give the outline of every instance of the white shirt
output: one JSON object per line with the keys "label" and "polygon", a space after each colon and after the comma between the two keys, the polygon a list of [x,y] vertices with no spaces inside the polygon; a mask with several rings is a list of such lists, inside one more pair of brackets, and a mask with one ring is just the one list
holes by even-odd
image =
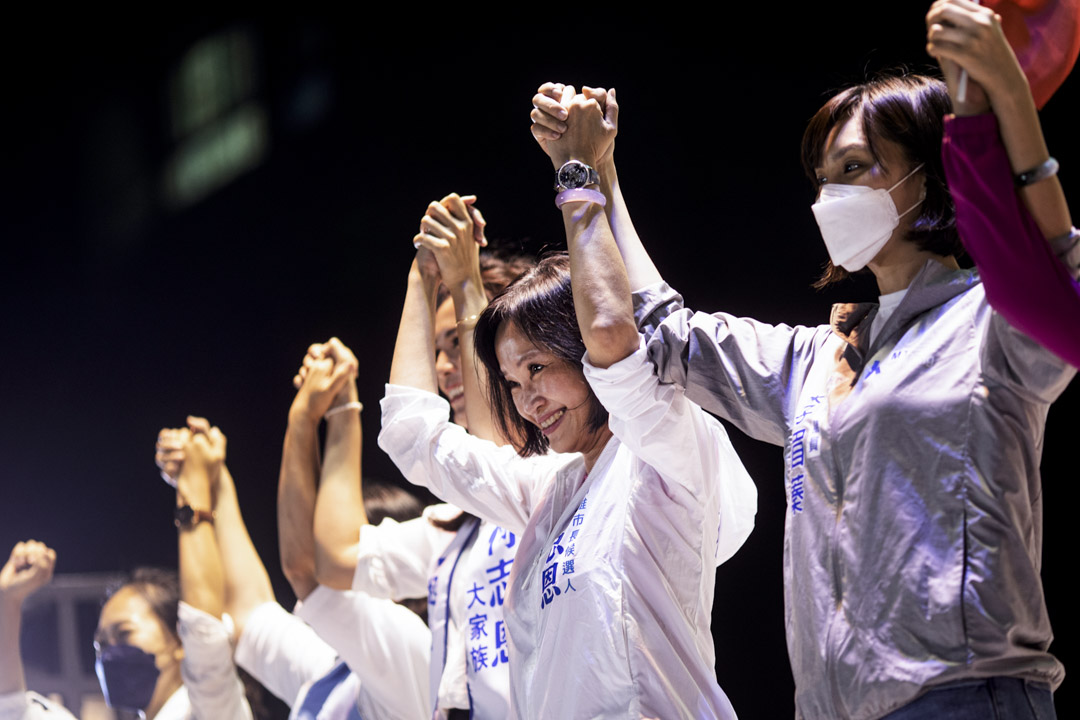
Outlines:
{"label": "white shirt", "polygon": [[[180,686],[169,698],[157,713],[149,720],[207,720],[218,717],[226,718],[231,716],[214,714],[212,707],[204,714],[197,714],[192,705],[190,695],[185,686]],[[247,705],[245,697],[243,705]],[[250,717],[250,709],[247,716]]]}
{"label": "white shirt", "polygon": [[[290,718],[297,718],[297,711],[312,684],[331,671],[337,661],[337,653],[309,626],[297,616],[287,611],[275,602],[267,602],[254,609],[250,614],[237,643],[234,657],[237,665],[246,670],[268,690],[291,707]],[[347,704],[355,703],[359,684],[355,682]],[[317,717],[323,719],[324,713],[320,712]]]}
{"label": "white shirt", "polygon": [[361,528],[357,567],[352,589],[370,592],[374,596],[398,599],[425,593],[428,597],[428,619],[432,632],[431,690],[436,700],[434,718],[444,718],[450,708],[470,709],[475,720],[504,720],[509,714],[508,648],[504,618],[504,603],[517,540],[514,533],[487,521],[468,520],[455,534],[436,527],[432,522],[455,520],[463,511],[449,504],[426,507],[423,517],[401,523],[388,519],[376,526],[366,525]]}
{"label": "white shirt", "polygon": [[435,493],[491,521],[521,522],[519,547],[512,572],[506,610],[511,642],[511,696],[516,717],[590,718],[735,716],[729,702],[717,683],[710,625],[716,565],[734,553],[752,530],[757,491],[735,453],[721,424],[685,399],[679,388],[658,383],[642,349],[605,370],[584,366],[589,383],[610,414],[613,435],[587,478],[581,456],[521,457],[471,436],[448,422],[449,406],[435,394],[389,385],[383,403],[383,429],[378,441],[410,481],[427,484]]}
{"label": "white shirt", "polygon": [[428,683],[431,635],[423,620],[409,609],[391,601],[352,591],[338,591],[320,585],[297,606],[295,614],[308,623],[338,654],[360,680],[358,707],[362,718],[396,718],[420,720],[430,717],[430,695]]}
{"label": "white shirt", "polygon": [[181,665],[181,672],[189,703],[186,714],[180,712],[181,703],[175,693],[156,715],[155,720],[171,720],[175,718],[193,718],[197,720],[224,719],[250,720],[252,715],[245,696],[243,685],[237,674],[233,661],[229,630],[223,621],[180,601],[178,611],[178,633],[185,653]]}
{"label": "white shirt", "polygon": [[902,301],[907,294],[908,288],[883,295],[879,295],[879,306],[878,311],[872,322],[870,336],[870,344],[872,344]]}

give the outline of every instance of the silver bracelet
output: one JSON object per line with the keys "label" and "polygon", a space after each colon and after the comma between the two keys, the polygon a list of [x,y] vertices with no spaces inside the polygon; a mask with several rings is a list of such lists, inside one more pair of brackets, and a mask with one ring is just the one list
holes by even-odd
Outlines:
{"label": "silver bracelet", "polygon": [[330,409],[323,415],[326,420],[333,416],[355,408],[358,411],[362,411],[363,407],[362,403],[358,401],[352,401]]}
{"label": "silver bracelet", "polygon": [[1027,171],[1018,174],[1014,177],[1014,181],[1017,187],[1024,187],[1056,175],[1059,169],[1059,163],[1055,158],[1049,157],[1047,161]]}

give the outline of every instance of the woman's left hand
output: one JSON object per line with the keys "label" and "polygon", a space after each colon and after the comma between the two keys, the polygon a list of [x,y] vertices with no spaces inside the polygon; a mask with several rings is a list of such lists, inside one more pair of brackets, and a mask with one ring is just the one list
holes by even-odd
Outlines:
{"label": "woman's left hand", "polygon": [[[940,62],[954,105],[954,112],[959,115],[978,114],[990,110],[992,105],[1003,101],[1012,93],[1028,91],[1026,78],[1001,28],[1000,17],[990,9],[967,0],[937,0],[926,15],[927,33],[927,52]],[[959,81],[962,71],[967,71],[969,79],[965,98],[962,103],[958,97]]]}

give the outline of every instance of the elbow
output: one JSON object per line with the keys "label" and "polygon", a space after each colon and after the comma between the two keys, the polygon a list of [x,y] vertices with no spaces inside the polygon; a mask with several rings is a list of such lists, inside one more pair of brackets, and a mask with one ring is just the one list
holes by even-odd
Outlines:
{"label": "elbow", "polygon": [[352,583],[355,566],[350,566],[345,559],[346,552],[338,555],[328,552],[317,551],[314,566],[314,576],[317,584],[337,590],[348,590],[352,589]]}
{"label": "elbow", "polygon": [[631,355],[639,346],[639,335],[633,317],[620,317],[598,317],[591,323],[587,333],[586,346],[592,363],[598,367],[606,367]]}
{"label": "elbow", "polygon": [[300,553],[293,553],[282,551],[281,560],[282,571],[290,585],[295,591],[299,587],[315,586],[316,580],[315,563],[311,557],[307,557]]}

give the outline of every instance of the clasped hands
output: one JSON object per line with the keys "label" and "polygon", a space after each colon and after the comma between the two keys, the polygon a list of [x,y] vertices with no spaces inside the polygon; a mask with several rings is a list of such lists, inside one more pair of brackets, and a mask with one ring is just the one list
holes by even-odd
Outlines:
{"label": "clasped hands", "polygon": [[164,480],[175,488],[188,500],[198,503],[200,508],[212,506],[213,493],[216,489],[226,454],[226,438],[219,428],[211,425],[204,417],[187,416],[185,428],[163,428],[159,433],[155,449],[155,462]]}
{"label": "clasped hands", "polygon": [[557,168],[573,158],[596,168],[611,161],[618,128],[618,106],[614,89],[583,87],[579,94],[572,85],[549,82],[542,85],[532,99],[533,109],[530,115],[533,124],[531,130],[535,139]]}
{"label": "clasped hands", "polygon": [[331,408],[358,401],[358,395],[355,380],[358,373],[359,363],[354,353],[338,337],[333,337],[325,343],[318,343],[310,345],[293,380],[293,384],[298,391],[290,409],[290,421],[300,421],[317,424]]}

